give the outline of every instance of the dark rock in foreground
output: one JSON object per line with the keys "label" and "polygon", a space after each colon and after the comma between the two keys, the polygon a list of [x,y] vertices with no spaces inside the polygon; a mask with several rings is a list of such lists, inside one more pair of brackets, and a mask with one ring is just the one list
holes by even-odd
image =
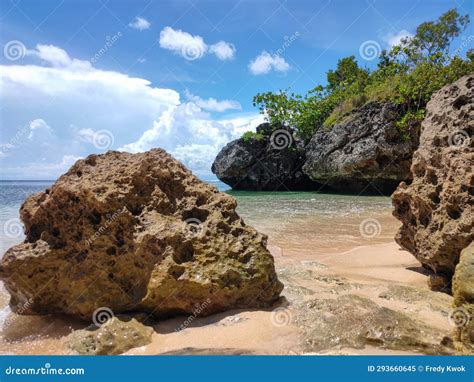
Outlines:
{"label": "dark rock in foreground", "polygon": [[280,128],[273,136],[269,124],[265,123],[257,127],[257,132],[263,134],[262,140],[251,139],[247,141],[241,138],[228,143],[218,154],[212,166],[213,173],[222,181],[236,190],[281,191],[306,190],[319,190],[322,186],[313,182],[302,172],[301,168],[305,160],[304,148],[300,142],[296,141],[289,131]]}
{"label": "dark rock in foreground", "polygon": [[474,239],[474,178],[473,174],[474,162],[474,142],[472,138],[474,130],[474,75],[468,75],[443,88],[434,95],[427,105],[427,115],[423,122],[419,148],[414,155],[412,167],[413,181],[410,186],[402,183],[393,195],[394,214],[403,224],[396,237],[397,243],[410,252],[427,268],[435,272],[440,277],[445,279],[445,287],[448,288],[462,249],[468,246]]}
{"label": "dark rock in foreground", "polygon": [[199,180],[181,164],[160,148],[145,153],[133,154],[112,151],[102,155],[93,155],[77,162],[46,191],[30,196],[21,207],[20,214],[26,229],[25,242],[9,249],[3,257],[0,267],[0,277],[11,296],[10,304],[13,310],[23,314],[48,313],[64,313],[90,320],[97,309],[106,307],[114,313],[130,311],[138,311],[159,317],[181,314],[206,315],[230,309],[268,306],[278,298],[283,286],[277,279],[272,256],[266,248],[266,237],[244,223],[235,211],[236,203],[234,198]]}
{"label": "dark rock in foreground", "polygon": [[306,160],[302,171],[315,181],[329,186],[338,192],[357,193],[388,194],[393,192],[400,182],[411,179],[410,167],[413,153],[418,144],[418,133],[416,127],[411,130],[409,139],[402,134],[396,124],[402,115],[401,107],[388,103],[378,103],[372,102],[350,113],[343,122],[337,124],[329,130],[323,128],[317,131],[306,148]]}

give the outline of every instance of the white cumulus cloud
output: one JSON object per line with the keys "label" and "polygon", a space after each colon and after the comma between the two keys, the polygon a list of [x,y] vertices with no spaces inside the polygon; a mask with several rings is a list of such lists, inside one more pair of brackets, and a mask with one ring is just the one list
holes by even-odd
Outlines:
{"label": "white cumulus cloud", "polygon": [[266,51],[262,51],[254,60],[249,63],[249,68],[252,74],[259,75],[266,74],[273,70],[279,72],[285,72],[289,70],[290,66],[281,56],[277,55],[272,55]]}
{"label": "white cumulus cloud", "polygon": [[214,54],[221,60],[229,60],[234,58],[235,52],[236,50],[234,45],[226,42],[224,41],[219,41],[218,43],[214,44],[209,47],[209,52]]}
{"label": "white cumulus cloud", "polygon": [[35,50],[28,50],[27,53],[30,56],[37,57],[45,63],[57,68],[66,67],[70,68],[85,69],[90,69],[91,65],[90,62],[83,60],[72,59],[65,50],[52,45],[48,45],[38,44]]}
{"label": "white cumulus cloud", "polygon": [[222,112],[229,110],[241,110],[241,106],[239,102],[232,100],[223,100],[219,101],[213,98],[204,99],[198,96],[191,94],[186,88],[185,93],[187,99],[191,101],[199,107],[205,110],[211,111]]}
{"label": "white cumulus cloud", "polygon": [[151,24],[149,21],[144,18],[140,17],[136,17],[133,21],[128,24],[132,29],[141,30],[139,31],[145,30],[150,28]]}
{"label": "white cumulus cloud", "polygon": [[239,138],[245,131],[255,131],[256,126],[263,122],[263,116],[259,114],[242,115],[227,119],[213,120],[210,115],[193,103],[183,103],[163,113],[161,117],[153,123],[152,127],[143,133],[139,139],[120,148],[120,150],[132,152],[140,152],[148,150],[154,147],[163,147],[176,158],[181,161],[197,175],[206,177],[211,175],[210,168],[211,164],[222,147],[231,140]]}
{"label": "white cumulus cloud", "polygon": [[217,58],[221,60],[228,60],[234,58],[236,50],[233,44],[222,41],[212,45],[208,45],[200,35],[193,35],[187,32],[180,30],[176,30],[168,26],[167,25],[160,33],[159,43],[161,48],[167,49],[172,51],[188,60],[194,60],[202,58],[205,54],[210,53],[216,55]]}

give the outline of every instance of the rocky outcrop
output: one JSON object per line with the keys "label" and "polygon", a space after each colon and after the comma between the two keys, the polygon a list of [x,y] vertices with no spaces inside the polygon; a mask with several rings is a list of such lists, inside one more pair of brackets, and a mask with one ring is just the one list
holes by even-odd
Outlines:
{"label": "rocky outcrop", "polygon": [[305,157],[303,144],[292,136],[290,131],[283,129],[277,129],[273,134],[269,124],[265,123],[257,126],[257,133],[261,134],[261,140],[252,138],[245,140],[241,138],[228,143],[218,154],[212,166],[212,172],[222,181],[236,190],[265,190],[274,191],[279,190],[283,191],[294,190],[318,190],[320,185],[310,180],[301,170]]}
{"label": "rocky outcrop", "polygon": [[148,345],[152,340],[153,328],[145,326],[134,319],[125,322],[120,320],[116,317],[112,317],[99,327],[93,325],[83,330],[78,330],[71,333],[66,340],[68,346],[74,354],[89,355],[114,355],[121,354],[133,348]]}
{"label": "rocky outcrop", "polygon": [[205,315],[234,308],[266,307],[277,299],[283,287],[275,273],[273,258],[266,248],[266,237],[244,223],[235,211],[236,203],[234,198],[199,180],[180,163],[159,148],[148,152],[137,154],[110,152],[103,155],[92,155],[77,162],[46,191],[30,196],[21,207],[20,214],[25,226],[26,238],[24,242],[9,249],[3,257],[0,268],[0,276],[11,295],[10,304],[13,310],[26,314],[60,312],[90,320],[95,309],[106,307],[114,312],[141,311],[159,317],[181,314],[194,314]]}
{"label": "rocky outcrop", "polygon": [[402,117],[402,111],[400,107],[390,103],[380,103],[372,102],[352,112],[340,123],[329,129],[322,128],[317,131],[306,148],[306,160],[302,171],[315,181],[329,186],[337,191],[352,193],[364,193],[389,194],[394,191],[400,182],[411,179],[410,168],[413,153],[418,143],[418,129],[415,127],[404,136],[395,123]]}
{"label": "rocky outcrop", "polygon": [[474,240],[474,180],[473,176],[474,160],[473,140],[474,124],[474,74],[460,78],[454,83],[443,88],[434,95],[427,105],[427,114],[423,122],[419,148],[414,154],[412,167],[413,181],[409,187],[403,182],[393,195],[394,214],[403,224],[396,236],[397,243],[410,252],[426,267],[435,272],[435,284],[441,289],[440,278],[445,280],[444,287],[448,287],[461,251]]}
{"label": "rocky outcrop", "polygon": [[450,320],[456,328],[455,333],[455,342],[460,353],[474,354],[474,242],[461,252],[460,261],[456,267],[453,279],[453,286],[454,308],[450,315]]}

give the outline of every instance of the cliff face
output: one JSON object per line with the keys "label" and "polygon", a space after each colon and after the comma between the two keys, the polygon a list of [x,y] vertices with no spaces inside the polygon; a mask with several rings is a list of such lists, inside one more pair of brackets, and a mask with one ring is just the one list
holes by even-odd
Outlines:
{"label": "cliff face", "polygon": [[402,181],[411,179],[410,166],[413,152],[416,148],[418,143],[418,133],[415,129],[409,133],[411,139],[404,139],[395,122],[401,118],[402,114],[400,107],[389,103],[370,103],[350,113],[343,122],[337,124],[331,129],[321,129],[317,131],[306,148],[306,160],[302,170],[313,180],[329,186],[336,191],[356,193],[390,194],[398,185]]}
{"label": "cliff face", "polygon": [[257,126],[257,132],[263,135],[261,140],[251,139],[247,141],[241,138],[228,143],[218,154],[212,166],[212,172],[223,182],[237,190],[262,190],[274,191],[279,190],[283,191],[294,190],[318,190],[320,185],[310,180],[302,171],[302,166],[305,160],[305,152],[302,143],[296,140],[289,131],[281,129],[273,134],[268,123]]}
{"label": "cliff face", "polygon": [[419,148],[414,155],[411,170],[413,174],[413,182],[409,187],[403,182],[393,195],[394,214],[403,224],[396,237],[396,241],[404,248],[411,252],[425,266],[445,278],[448,284],[453,274],[461,251],[474,240],[474,179],[473,175],[474,161],[474,142],[472,138],[474,131],[474,75],[471,74],[442,89],[435,94],[427,105],[427,114],[423,122]]}
{"label": "cliff face", "polygon": [[30,196],[21,207],[20,214],[26,230],[26,241],[7,250],[1,262],[0,277],[11,296],[12,309],[24,314],[45,313],[64,313],[91,320],[100,308],[112,312],[139,311],[160,317],[178,314],[193,314],[199,305],[199,315],[206,315],[228,309],[267,306],[277,299],[283,287],[277,278],[272,257],[266,248],[266,237],[244,223],[235,211],[236,203],[235,199],[200,181],[180,163],[160,148],[138,154],[111,151],[103,155],[92,155],[78,162],[52,186],[43,192]]}

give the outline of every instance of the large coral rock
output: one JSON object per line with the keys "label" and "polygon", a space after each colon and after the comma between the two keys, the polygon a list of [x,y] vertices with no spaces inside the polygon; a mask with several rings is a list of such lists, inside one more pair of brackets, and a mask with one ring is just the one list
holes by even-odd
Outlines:
{"label": "large coral rock", "polygon": [[158,317],[183,313],[192,314],[199,305],[199,314],[204,315],[228,309],[267,306],[278,298],[283,286],[276,277],[272,257],[266,248],[266,237],[244,223],[236,212],[236,199],[200,181],[180,163],[159,148],[145,153],[137,154],[110,152],[103,155],[92,155],[78,162],[51,187],[44,192],[30,196],[21,207],[20,213],[26,229],[26,242],[9,249],[3,258],[0,268],[0,276],[11,295],[11,307],[24,306],[22,313],[43,313],[60,312],[89,319],[98,307],[109,307],[114,313],[132,310],[146,312]]}
{"label": "large coral rock", "polygon": [[263,138],[245,140],[241,138],[230,142],[219,152],[212,166],[213,173],[223,182],[237,190],[266,190],[270,191],[307,190],[317,190],[321,188],[320,184],[313,182],[302,172],[301,168],[305,160],[303,143],[292,136],[288,130],[280,129],[272,135],[272,129],[268,123],[257,126],[257,131]]}
{"label": "large coral rock", "polygon": [[303,172],[309,176],[312,180],[329,186],[337,191],[355,193],[389,194],[394,191],[400,182],[411,179],[410,168],[413,153],[418,143],[418,130],[415,126],[408,131],[409,139],[400,131],[396,124],[402,115],[402,110],[399,106],[389,103],[383,103],[371,102],[353,111],[346,116],[344,120],[330,129],[321,128],[315,134],[306,148],[306,161],[303,166]]}
{"label": "large coral rock", "polygon": [[456,327],[455,336],[458,348],[462,353],[474,354],[474,242],[461,252],[460,260],[456,268],[453,280],[453,285],[454,309],[451,315],[451,321]]}
{"label": "large coral rock", "polygon": [[473,176],[474,156],[473,144],[474,118],[474,74],[463,77],[451,85],[445,87],[435,94],[427,105],[427,114],[423,122],[419,149],[415,152],[412,165],[413,181],[410,186],[402,183],[393,195],[394,214],[403,224],[396,237],[397,243],[415,255],[421,263],[446,279],[448,283],[459,260],[459,254],[474,238],[474,217],[473,212],[474,196],[474,180]]}
{"label": "large coral rock", "polygon": [[71,349],[73,353],[85,355],[112,355],[121,354],[133,348],[147,345],[152,341],[153,328],[145,326],[134,319],[127,321],[122,321],[116,317],[112,317],[99,327],[93,325],[83,330],[78,330],[71,333],[66,340],[67,346]]}

